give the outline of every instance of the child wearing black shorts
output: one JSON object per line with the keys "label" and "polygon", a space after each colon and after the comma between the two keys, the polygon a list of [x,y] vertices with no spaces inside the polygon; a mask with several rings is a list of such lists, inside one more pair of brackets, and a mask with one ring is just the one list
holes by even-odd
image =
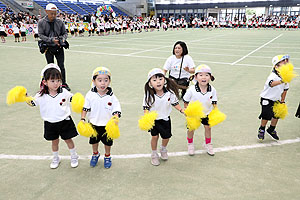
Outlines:
{"label": "child wearing black shorts", "polygon": [[172,110],[172,106],[183,114],[183,110],[179,104],[178,96],[179,94],[178,90],[177,85],[173,80],[164,76],[163,70],[158,68],[153,68],[148,74],[148,80],[145,85],[145,92],[143,105],[144,113],[151,111],[156,111],[158,115],[154,126],[150,131],[152,137],[151,142],[152,153],[151,156],[151,164],[157,167],[160,163],[159,158],[157,151],[157,147],[159,136],[162,138],[162,142],[160,150],[162,160],[168,160],[167,148],[166,148],[170,138],[172,137],[171,128],[171,123],[170,114]]}
{"label": "child wearing black shorts", "polygon": [[113,94],[112,90],[109,86],[111,79],[111,73],[108,68],[102,67],[98,67],[93,71],[92,82],[93,88],[85,95],[85,102],[81,116],[81,119],[84,123],[86,116],[90,122],[97,133],[97,137],[91,137],[89,143],[92,145],[93,153],[90,163],[91,168],[97,165],[100,154],[98,150],[100,140],[104,145],[105,150],[104,163],[104,168],[110,168],[112,164],[110,153],[111,151],[111,147],[114,141],[108,138],[106,132],[105,127],[113,115],[118,118],[121,117],[121,107],[117,97]]}

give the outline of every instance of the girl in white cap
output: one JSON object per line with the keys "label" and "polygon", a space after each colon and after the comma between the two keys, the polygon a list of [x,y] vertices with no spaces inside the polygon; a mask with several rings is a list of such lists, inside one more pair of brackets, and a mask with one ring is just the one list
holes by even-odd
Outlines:
{"label": "girl in white cap", "polygon": [[[209,66],[203,64],[198,66],[195,71],[195,75],[194,79],[197,81],[195,85],[189,88],[183,98],[184,106],[186,109],[190,101],[197,101],[201,102],[204,108],[204,112],[207,116],[206,118],[202,118],[201,122],[204,126],[205,132],[205,142],[203,145],[209,155],[213,156],[214,154],[213,147],[211,141],[211,128],[208,122],[208,116],[209,114],[217,104],[217,96],[215,88],[211,84],[210,86],[210,81],[214,81],[214,77]],[[187,130],[188,151],[189,155],[194,155],[194,145],[193,141],[194,131]]]}
{"label": "girl in white cap", "polygon": [[108,138],[106,132],[105,127],[112,116],[119,118],[121,117],[121,107],[119,102],[117,98],[113,93],[111,87],[109,87],[111,80],[111,74],[110,70],[104,67],[98,67],[93,71],[92,78],[92,89],[87,93],[85,97],[85,101],[83,109],[81,116],[81,119],[84,123],[86,116],[90,122],[97,133],[97,137],[91,137],[89,142],[92,146],[93,153],[92,158],[90,162],[90,166],[94,167],[97,165],[100,154],[98,151],[99,142],[101,141],[104,145],[105,150],[104,165],[105,168],[110,168],[112,164],[110,153],[111,151],[111,147],[113,144],[113,140]]}
{"label": "girl in white cap", "polygon": [[72,139],[78,135],[75,125],[71,117],[70,103],[72,99],[73,94],[61,87],[62,81],[62,77],[60,69],[57,65],[52,63],[47,65],[42,71],[41,74],[42,79],[40,85],[40,92],[37,93],[34,98],[28,105],[35,106],[39,106],[41,116],[44,121],[44,138],[47,140],[52,142],[53,159],[50,165],[50,168],[54,169],[58,167],[61,160],[58,154],[59,146],[59,136],[65,141],[70,151],[71,155],[71,167],[76,168],[78,165],[78,156],[76,152],[74,143]]}
{"label": "girl in white cap", "polygon": [[167,160],[168,156],[166,147],[172,135],[171,130],[171,123],[170,114],[172,110],[172,106],[183,114],[183,110],[179,104],[178,98],[179,92],[176,83],[171,79],[164,76],[163,70],[158,68],[153,68],[148,74],[148,80],[145,85],[145,92],[143,104],[143,108],[145,113],[149,111],[155,111],[158,113],[158,117],[156,118],[154,127],[150,131],[152,136],[151,143],[152,152],[151,157],[151,161],[152,165],[156,166],[160,164],[159,157],[157,150],[157,146],[158,140],[160,135],[162,139],[162,144],[160,150],[162,160]]}

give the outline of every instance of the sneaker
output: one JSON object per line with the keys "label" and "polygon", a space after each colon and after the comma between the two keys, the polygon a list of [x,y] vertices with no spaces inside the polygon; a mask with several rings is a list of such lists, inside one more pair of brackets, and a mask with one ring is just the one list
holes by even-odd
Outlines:
{"label": "sneaker", "polygon": [[155,166],[156,166],[160,165],[159,156],[157,153],[153,154],[152,152],[151,159],[151,164]]}
{"label": "sneaker", "polygon": [[164,151],[161,147],[160,151],[161,155],[161,159],[164,160],[168,160],[168,153],[167,149],[164,149]]}
{"label": "sneaker", "polygon": [[265,130],[259,129],[258,132],[258,139],[260,140],[264,140]]}
{"label": "sneaker", "polygon": [[100,157],[100,153],[96,154],[98,155],[93,155],[91,159],[90,164],[91,167],[95,167],[97,165],[99,157]]}
{"label": "sneaker", "polygon": [[79,163],[78,162],[78,157],[80,157],[76,154],[77,155],[71,155],[71,166],[72,168],[76,168],[77,167]]}
{"label": "sneaker", "polygon": [[203,146],[207,152],[210,156],[214,156],[215,154],[213,149],[213,145],[211,143],[207,143],[209,144],[204,143]]}
{"label": "sneaker", "polygon": [[194,144],[193,143],[188,143],[188,153],[191,157],[192,156],[196,153],[194,153],[195,151]]}
{"label": "sneaker", "polygon": [[279,140],[279,138],[276,131],[275,130],[272,132],[268,129],[267,128],[267,133],[275,140]]}
{"label": "sneaker", "polygon": [[112,164],[111,157],[110,156],[108,157],[104,157],[104,167],[108,169],[109,168],[110,168]]}
{"label": "sneaker", "polygon": [[71,90],[67,83],[66,83],[62,85],[62,88],[65,88],[66,90],[71,91]]}
{"label": "sneaker", "polygon": [[59,165],[61,160],[60,159],[59,157],[53,157],[53,159],[50,165],[51,170],[52,169],[54,169],[58,168]]}

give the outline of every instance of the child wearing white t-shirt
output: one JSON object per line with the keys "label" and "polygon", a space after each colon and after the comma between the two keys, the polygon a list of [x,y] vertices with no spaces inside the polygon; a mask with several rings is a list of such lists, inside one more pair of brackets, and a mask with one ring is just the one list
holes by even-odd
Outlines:
{"label": "child wearing white t-shirt", "polygon": [[[205,142],[203,145],[209,155],[214,156],[214,152],[213,147],[211,141],[211,128],[208,123],[208,116],[217,104],[217,96],[215,88],[209,84],[210,81],[214,81],[214,77],[209,66],[203,64],[199,66],[195,69],[195,74],[194,79],[197,81],[195,85],[189,88],[183,98],[184,106],[186,109],[190,101],[197,101],[201,102],[204,108],[204,112],[207,117],[202,118],[201,122],[204,126],[205,132]],[[188,129],[187,133],[188,147],[188,151],[189,155],[194,155],[194,145],[193,141],[194,131]]]}
{"label": "child wearing white t-shirt", "polygon": [[280,55],[276,56],[272,59],[273,69],[266,82],[265,81],[264,89],[261,93],[260,95],[261,99],[260,103],[262,107],[261,113],[259,117],[260,120],[261,118],[261,124],[258,131],[258,139],[260,140],[264,140],[265,130],[268,121],[271,120],[271,122],[270,126],[267,130],[267,133],[275,140],[279,140],[279,138],[276,131],[275,130],[278,120],[279,119],[274,116],[273,107],[275,102],[277,102],[284,103],[287,92],[289,88],[289,84],[288,83],[284,83],[277,70],[282,65],[287,63],[289,59],[289,55]]}
{"label": "child wearing white t-shirt", "polygon": [[70,151],[71,155],[71,167],[76,168],[78,165],[78,156],[76,152],[74,143],[72,139],[78,135],[75,125],[71,117],[70,103],[72,99],[73,94],[61,87],[62,76],[59,67],[55,64],[51,63],[46,66],[42,71],[41,75],[42,79],[40,86],[41,89],[39,93],[36,94],[34,98],[28,105],[35,106],[39,106],[41,116],[44,121],[44,138],[47,140],[52,142],[53,159],[50,165],[50,168],[54,169],[58,167],[61,160],[58,154],[59,146],[59,136],[65,141]]}
{"label": "child wearing white t-shirt", "polygon": [[162,144],[160,150],[162,160],[167,160],[168,156],[166,147],[172,135],[171,130],[171,123],[170,114],[173,106],[179,111],[183,114],[183,110],[179,104],[178,97],[178,89],[176,83],[171,79],[165,77],[163,70],[157,68],[153,68],[148,74],[148,80],[145,85],[145,92],[143,104],[143,108],[145,113],[149,111],[156,111],[158,115],[155,121],[155,125],[150,131],[152,136],[151,143],[152,152],[151,157],[151,161],[152,165],[156,166],[160,164],[159,157],[157,150],[157,146],[158,140],[160,135],[162,139]]}
{"label": "child wearing white t-shirt", "polygon": [[110,168],[112,164],[110,153],[111,151],[111,147],[113,144],[113,140],[108,138],[106,132],[105,127],[112,116],[120,118],[121,116],[121,107],[119,102],[117,98],[113,93],[111,87],[109,87],[111,80],[111,74],[110,70],[104,67],[98,67],[93,71],[92,78],[92,89],[87,93],[85,97],[85,101],[83,109],[81,116],[81,120],[85,121],[86,116],[90,122],[97,133],[97,137],[91,137],[89,142],[92,146],[93,152],[92,158],[90,162],[90,166],[94,167],[97,165],[100,154],[98,151],[99,142],[101,141],[104,145],[105,150],[104,163],[104,168]]}

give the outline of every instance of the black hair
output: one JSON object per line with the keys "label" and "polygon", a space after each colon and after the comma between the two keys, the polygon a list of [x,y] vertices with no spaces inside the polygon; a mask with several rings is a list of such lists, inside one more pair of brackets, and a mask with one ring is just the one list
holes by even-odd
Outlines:
{"label": "black hair", "polygon": [[[99,74],[93,76],[93,80],[97,80],[96,79]],[[111,79],[111,77],[107,74],[109,78],[110,81]]]}
{"label": "black hair", "polygon": [[[156,93],[154,88],[150,87],[150,78],[146,83],[144,88],[145,92],[145,99],[146,105],[147,107],[151,107],[154,104],[155,100],[154,94]],[[166,81],[164,88],[164,90],[169,91],[174,94],[175,94],[177,98],[179,98],[179,94],[178,87],[174,80],[171,79],[166,77],[162,74],[156,74],[155,77],[157,78],[164,77]]]}
{"label": "black hair", "polygon": [[[214,81],[215,79],[215,78],[211,73],[207,73],[210,75],[211,81]],[[194,79],[194,77],[199,73],[195,73],[197,74],[191,76],[190,79],[190,81]],[[191,77],[192,77],[192,78],[191,79]]]}
{"label": "black hair", "polygon": [[179,44],[182,48],[183,51],[181,56],[184,56],[188,54],[188,51],[186,43],[181,41],[178,41],[174,44],[173,49],[173,55],[175,55],[175,46]]}
{"label": "black hair", "polygon": [[48,86],[47,86],[43,83],[44,79],[45,81],[49,80],[56,79],[62,80],[62,76],[60,71],[58,69],[54,68],[49,68],[46,70],[45,71],[43,75],[43,78],[40,84],[40,89],[39,93],[41,97],[44,94],[49,94]]}

